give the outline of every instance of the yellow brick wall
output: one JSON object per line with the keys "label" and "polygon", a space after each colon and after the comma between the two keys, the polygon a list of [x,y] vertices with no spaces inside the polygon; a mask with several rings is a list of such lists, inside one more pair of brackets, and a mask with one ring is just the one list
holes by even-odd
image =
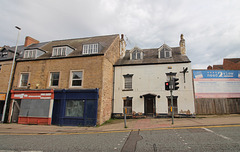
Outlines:
{"label": "yellow brick wall", "polygon": [[11,71],[12,64],[12,60],[10,61],[0,61],[0,65],[2,65],[0,72],[0,93],[6,93],[7,91],[9,79]]}
{"label": "yellow brick wall", "polygon": [[99,111],[101,116],[100,123],[101,124],[111,118],[112,108],[113,89],[113,65],[119,58],[119,49],[120,51],[119,44],[119,37],[115,39],[115,40],[109,48],[107,52],[105,53],[105,57],[103,61],[103,76],[102,76],[103,88],[101,93],[102,93],[102,101],[99,107]]}
{"label": "yellow brick wall", "polygon": [[91,57],[68,58],[58,59],[40,60],[34,61],[30,61],[18,62],[17,64],[13,86],[13,89],[22,89],[19,86],[21,73],[25,72],[29,72],[30,73],[29,77],[30,89],[36,89],[36,85],[39,84],[38,90],[39,89],[49,89],[53,88],[53,87],[49,87],[50,73],[51,72],[60,72],[59,85],[59,87],[54,87],[56,89],[65,89],[69,88],[70,78],[70,74],[71,70],[79,70],[83,71],[83,84],[82,88],[101,88],[102,78],[101,80],[102,70],[102,64],[103,56],[93,56]]}
{"label": "yellow brick wall", "polygon": [[71,58],[53,59],[41,60],[29,61],[17,62],[17,65],[15,74],[15,78],[13,84],[13,89],[22,89],[18,87],[20,82],[20,77],[22,72],[30,72],[29,83],[31,84],[30,89],[36,89],[36,85],[39,84],[38,89],[52,89],[49,86],[50,72],[60,72],[59,87],[54,89],[65,89],[69,88],[70,78],[70,70],[83,70],[83,77],[82,88],[99,88],[98,112],[97,117],[97,124],[102,124],[107,120],[111,118],[112,108],[113,84],[113,65],[119,58],[119,37],[117,37],[108,49],[104,55],[98,56],[81,57]]}

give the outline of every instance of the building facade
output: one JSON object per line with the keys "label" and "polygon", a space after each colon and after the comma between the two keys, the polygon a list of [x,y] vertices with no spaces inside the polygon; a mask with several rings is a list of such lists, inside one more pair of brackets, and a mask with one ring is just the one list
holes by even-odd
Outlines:
{"label": "building facade", "polygon": [[[43,45],[36,44],[24,50],[23,58],[17,60],[16,68],[13,83],[12,99],[9,120],[10,122],[14,120],[19,121],[22,116],[22,123],[33,123],[38,124],[39,120],[44,118],[46,120],[41,124],[49,124],[49,121],[62,125],[92,125],[101,124],[110,118],[112,110],[113,80],[113,65],[119,58],[120,45],[124,42],[123,37],[120,39],[119,35],[109,35],[105,36],[100,36],[66,40],[60,40],[48,42]],[[86,108],[91,104],[95,107],[95,120],[90,124],[85,122],[87,121],[86,116],[90,108]],[[27,112],[31,107],[37,110],[30,115]],[[21,91],[22,99],[15,99],[21,95],[19,95],[19,91]],[[43,98],[43,95],[48,94],[48,98]],[[51,93],[41,93],[41,91],[47,91]],[[24,98],[29,96],[33,98]],[[45,102],[41,105],[38,103]],[[34,91],[35,95],[31,95]],[[26,107],[29,109],[21,109]],[[26,111],[23,113],[20,111]]]}
{"label": "building facade", "polygon": [[170,92],[165,90],[165,82],[169,81],[170,77],[167,74],[171,72],[175,74],[174,78],[179,78],[179,89],[173,91],[173,108],[175,116],[191,116],[195,114],[194,99],[191,66],[191,62],[186,55],[185,42],[181,34],[180,47],[170,47],[164,43],[161,47],[154,49],[143,49],[136,47],[123,53],[120,59],[114,64],[115,69],[114,92],[113,117],[122,117],[123,113],[123,108],[127,108],[127,115],[131,117],[140,116],[144,116],[163,117],[171,115],[171,105]]}

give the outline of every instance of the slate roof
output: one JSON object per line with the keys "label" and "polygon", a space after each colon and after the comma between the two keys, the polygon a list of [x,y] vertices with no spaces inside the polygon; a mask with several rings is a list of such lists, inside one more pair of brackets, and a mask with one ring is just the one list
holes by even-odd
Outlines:
{"label": "slate roof", "polygon": [[[36,59],[41,59],[58,58],[76,57],[78,56],[90,56],[88,55],[83,55],[82,53],[82,49],[84,44],[91,44],[98,43],[100,44],[102,49],[101,50],[99,53],[93,55],[99,55],[100,55],[105,53],[107,49],[108,49],[115,39],[115,38],[119,36],[120,35],[116,34],[115,35],[97,36],[94,37],[80,38],[75,39],[59,40],[49,42],[44,45],[40,47],[37,47],[38,44],[36,44],[30,47],[35,48],[33,47],[40,49],[44,51],[46,51],[47,52]],[[68,46],[74,49],[73,53],[72,51],[68,56],[54,56],[53,58],[52,53],[53,47],[57,47],[58,46]],[[37,60],[35,59],[19,59],[22,60]],[[90,54],[92,55],[94,54]]]}
{"label": "slate roof", "polygon": [[172,47],[172,57],[170,58],[158,58],[158,49],[160,48],[146,49],[142,49],[143,51],[143,59],[135,60],[130,60],[130,50],[127,50],[125,54],[124,58],[118,60],[114,66],[122,66],[135,65],[139,65],[156,64],[166,64],[183,63],[187,63],[191,62],[187,56],[185,55],[181,55],[180,47]]}
{"label": "slate roof", "polygon": [[[9,57],[1,57],[0,55],[0,61],[11,60],[13,59],[15,48],[15,46],[11,47],[7,46],[3,46],[5,47],[2,47],[0,51],[2,52],[3,51],[9,52],[11,53],[7,56]],[[16,58],[20,57],[22,53],[26,47],[23,46],[25,45],[19,45],[17,49],[17,53]]]}

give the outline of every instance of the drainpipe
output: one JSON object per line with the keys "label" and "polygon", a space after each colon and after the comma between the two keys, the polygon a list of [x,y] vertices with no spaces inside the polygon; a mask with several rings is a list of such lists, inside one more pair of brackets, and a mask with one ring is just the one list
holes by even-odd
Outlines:
{"label": "drainpipe", "polygon": [[115,80],[115,66],[113,66],[113,89],[112,102],[112,113],[113,115],[114,105],[114,94]]}

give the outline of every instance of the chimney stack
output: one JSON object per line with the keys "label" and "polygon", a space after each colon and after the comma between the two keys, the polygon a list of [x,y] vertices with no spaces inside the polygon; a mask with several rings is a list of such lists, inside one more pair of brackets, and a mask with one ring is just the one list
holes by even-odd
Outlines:
{"label": "chimney stack", "polygon": [[120,58],[122,59],[125,55],[126,47],[126,43],[124,39],[124,34],[121,34],[120,45]]}
{"label": "chimney stack", "polygon": [[183,39],[183,34],[181,34],[180,39],[179,46],[180,44],[181,55],[186,55],[185,41],[184,37]]}
{"label": "chimney stack", "polygon": [[26,47],[32,44],[38,44],[39,42],[39,41],[29,36],[26,36],[25,38],[25,42],[24,46]]}

